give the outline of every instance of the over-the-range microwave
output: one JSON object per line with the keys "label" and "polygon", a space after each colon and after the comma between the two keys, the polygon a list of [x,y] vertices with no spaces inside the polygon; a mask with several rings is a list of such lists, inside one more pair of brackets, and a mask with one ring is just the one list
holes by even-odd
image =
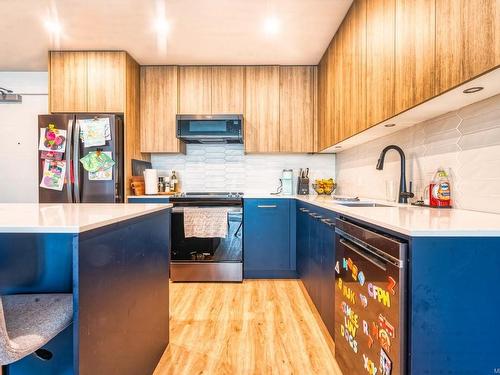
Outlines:
{"label": "over-the-range microwave", "polygon": [[229,114],[225,115],[176,115],[177,131],[177,138],[186,143],[201,143],[206,144],[229,143],[243,143],[243,115],[236,115]]}

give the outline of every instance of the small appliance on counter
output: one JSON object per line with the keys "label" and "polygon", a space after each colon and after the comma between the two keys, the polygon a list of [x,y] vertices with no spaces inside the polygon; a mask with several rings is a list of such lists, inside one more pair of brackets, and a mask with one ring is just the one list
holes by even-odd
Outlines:
{"label": "small appliance on counter", "polygon": [[309,168],[305,168],[307,169],[300,169],[299,171],[299,175],[297,185],[297,194],[300,195],[309,195]]}
{"label": "small appliance on counter", "polygon": [[281,177],[282,185],[282,194],[285,195],[292,195],[293,193],[293,170],[291,169],[284,169],[282,173],[282,179]]}

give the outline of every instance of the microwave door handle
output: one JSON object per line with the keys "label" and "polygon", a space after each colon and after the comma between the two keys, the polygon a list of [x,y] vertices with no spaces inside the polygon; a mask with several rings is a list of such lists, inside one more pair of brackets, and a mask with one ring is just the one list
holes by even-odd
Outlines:
{"label": "microwave door handle", "polygon": [[66,161],[66,181],[67,197],[68,203],[74,203],[73,196],[73,185],[71,176],[72,168],[71,160],[72,150],[72,139],[73,119],[68,121],[67,130],[65,159]]}
{"label": "microwave door handle", "polygon": [[74,197],[75,195],[74,203],[80,203],[80,185],[79,181],[80,177],[79,166],[79,160],[80,156],[79,152],[80,146],[80,125],[78,119],[75,119],[75,123],[73,141],[73,170],[74,178]]}
{"label": "microwave door handle", "polygon": [[348,241],[344,239],[340,239],[341,244],[348,248],[350,250],[356,253],[371,263],[384,271],[388,270],[387,269],[385,264],[376,258],[374,257],[362,250],[357,248],[357,246],[353,245]]}

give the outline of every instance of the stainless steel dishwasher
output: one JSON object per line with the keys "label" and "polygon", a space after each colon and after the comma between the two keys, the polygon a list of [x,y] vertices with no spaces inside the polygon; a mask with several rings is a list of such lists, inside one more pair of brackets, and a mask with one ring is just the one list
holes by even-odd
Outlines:
{"label": "stainless steel dishwasher", "polygon": [[335,296],[335,334],[336,358],[344,374],[357,374],[370,373],[380,375],[397,375],[406,373],[406,298],[407,242],[398,238],[359,225],[340,217],[336,222]]}

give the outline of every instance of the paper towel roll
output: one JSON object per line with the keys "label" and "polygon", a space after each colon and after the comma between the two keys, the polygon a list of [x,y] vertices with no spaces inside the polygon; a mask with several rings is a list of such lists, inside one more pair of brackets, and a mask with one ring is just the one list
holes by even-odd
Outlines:
{"label": "paper towel roll", "polygon": [[158,171],[155,169],[146,169],[144,170],[145,190],[145,194],[149,195],[154,194],[158,194]]}

